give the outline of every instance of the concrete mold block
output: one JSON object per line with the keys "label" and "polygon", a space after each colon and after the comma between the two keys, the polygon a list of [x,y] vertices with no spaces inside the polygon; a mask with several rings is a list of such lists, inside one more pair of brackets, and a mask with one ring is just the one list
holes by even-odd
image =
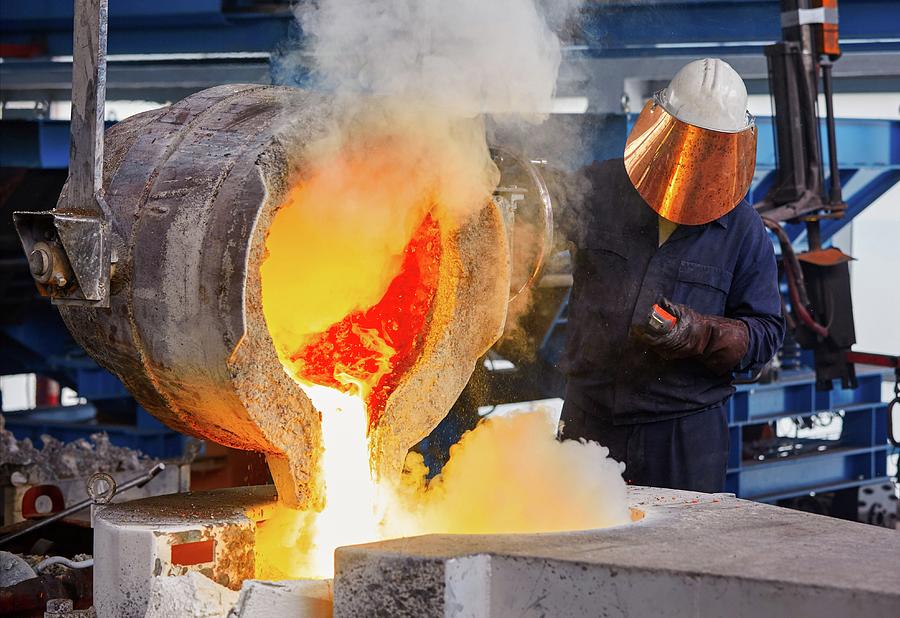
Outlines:
{"label": "concrete mold block", "polygon": [[429,616],[494,618],[539,616],[668,617],[693,616],[753,617],[759,616],[816,617],[861,615],[895,617],[900,606],[900,538],[894,531],[737,499],[729,494],[705,494],[661,489],[629,487],[630,505],[645,516],[631,524],[606,529],[555,534],[521,535],[425,536],[337,549],[334,597],[335,616]]}

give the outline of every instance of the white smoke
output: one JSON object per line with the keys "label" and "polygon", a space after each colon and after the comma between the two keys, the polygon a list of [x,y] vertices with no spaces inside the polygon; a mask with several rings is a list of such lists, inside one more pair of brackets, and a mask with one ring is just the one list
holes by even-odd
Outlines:
{"label": "white smoke", "polygon": [[573,0],[548,2],[544,8],[529,0],[323,0],[315,4],[302,4],[296,11],[306,42],[304,57],[320,83],[343,94],[371,94],[405,98],[411,102],[455,115],[514,114],[538,119],[549,113],[561,59],[560,41],[547,23],[561,24],[578,4]]}
{"label": "white smoke", "polygon": [[[333,154],[356,148],[367,154],[382,136],[403,136],[401,141],[418,144],[413,157],[432,164],[416,166],[420,191],[439,185],[439,209],[454,221],[463,221],[482,205],[500,180],[487,143],[507,146],[528,158],[548,159],[552,165],[567,166],[583,148],[580,128],[558,125],[535,131],[535,125],[546,119],[551,111],[562,57],[562,45],[557,33],[571,27],[584,0],[320,0],[300,3],[295,11],[302,34],[302,46],[277,59],[274,67],[282,81],[292,81],[287,75],[305,75],[304,85],[334,92],[337,112],[333,131],[319,143],[303,145],[310,160],[335,161]],[[374,231],[383,215],[369,202],[370,189],[363,190],[365,217],[355,216],[361,227]],[[524,293],[512,308],[510,324],[530,308],[529,295]],[[513,256],[530,262],[517,270],[531,269],[531,253]],[[346,192],[335,192],[349,209]]]}

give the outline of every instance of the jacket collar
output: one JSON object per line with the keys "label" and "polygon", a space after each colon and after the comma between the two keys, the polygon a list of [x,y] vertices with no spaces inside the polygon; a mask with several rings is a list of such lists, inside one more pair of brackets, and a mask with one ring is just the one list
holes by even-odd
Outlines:
{"label": "jacket collar", "polygon": [[740,203],[727,213],[718,218],[713,221],[713,223],[717,224],[723,228],[723,229],[727,229],[731,220],[732,220],[735,215],[735,211],[740,205]]}

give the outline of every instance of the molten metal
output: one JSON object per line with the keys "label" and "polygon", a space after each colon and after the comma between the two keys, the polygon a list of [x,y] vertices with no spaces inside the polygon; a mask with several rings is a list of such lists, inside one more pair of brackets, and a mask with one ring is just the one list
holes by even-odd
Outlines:
{"label": "molten metal", "polygon": [[302,380],[347,391],[356,382],[364,385],[369,426],[375,425],[384,410],[387,400],[403,373],[411,367],[422,345],[424,327],[429,314],[437,285],[440,250],[440,233],[437,223],[427,214],[404,250],[400,271],[390,283],[381,300],[369,309],[355,311],[320,334],[313,336],[308,343],[289,357],[296,376]]}

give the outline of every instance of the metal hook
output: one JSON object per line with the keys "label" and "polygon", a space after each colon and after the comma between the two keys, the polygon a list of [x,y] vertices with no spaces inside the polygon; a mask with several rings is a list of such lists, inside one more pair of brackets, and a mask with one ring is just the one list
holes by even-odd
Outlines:
{"label": "metal hook", "polygon": [[97,472],[90,477],[87,483],[87,494],[91,497],[93,504],[100,504],[98,505],[108,504],[116,494],[118,489],[115,479],[109,474],[105,472]]}

